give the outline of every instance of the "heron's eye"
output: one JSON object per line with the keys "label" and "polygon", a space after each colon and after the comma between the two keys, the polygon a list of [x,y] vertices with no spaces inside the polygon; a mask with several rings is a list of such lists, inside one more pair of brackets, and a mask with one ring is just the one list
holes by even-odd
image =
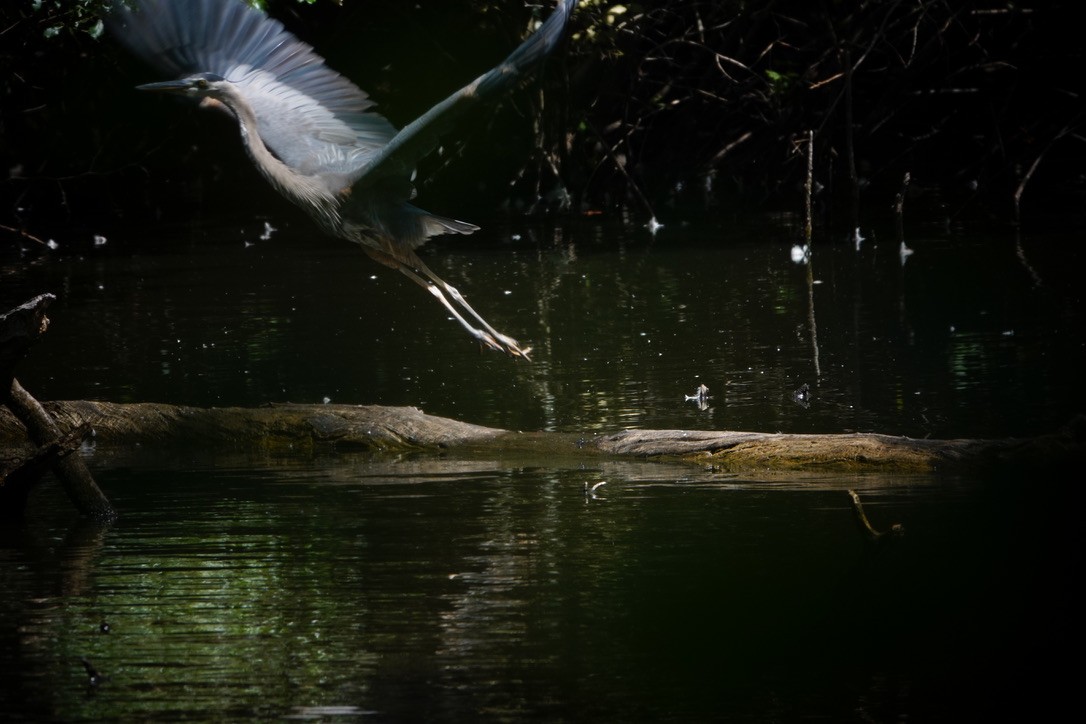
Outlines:
{"label": "heron's eye", "polygon": [[205,78],[200,78],[196,80],[196,88],[200,90],[207,90],[209,87],[209,83]]}

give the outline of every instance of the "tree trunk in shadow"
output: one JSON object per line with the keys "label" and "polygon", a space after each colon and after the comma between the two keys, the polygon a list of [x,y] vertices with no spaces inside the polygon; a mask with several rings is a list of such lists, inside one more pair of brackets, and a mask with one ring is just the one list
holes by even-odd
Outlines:
{"label": "tree trunk in shadow", "polygon": [[111,504],[96,484],[82,459],[77,455],[71,455],[90,429],[87,423],[68,425],[62,430],[29,392],[25,390],[14,376],[15,369],[30,348],[39,341],[48,327],[47,309],[55,297],[50,294],[42,294],[11,310],[0,314],[0,406],[6,407],[5,415],[10,419],[9,425],[17,439],[27,438],[37,448],[13,463],[0,466],[0,517],[16,517],[21,515],[29,490],[47,467],[57,476],[69,497],[81,513],[99,520],[112,520],[117,515]]}

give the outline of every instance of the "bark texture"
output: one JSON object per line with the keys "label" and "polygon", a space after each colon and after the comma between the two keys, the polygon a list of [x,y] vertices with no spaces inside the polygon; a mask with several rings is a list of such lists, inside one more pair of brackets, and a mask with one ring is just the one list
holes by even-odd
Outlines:
{"label": "bark texture", "polygon": [[[458,448],[491,455],[506,451],[531,452],[566,458],[601,457],[675,458],[707,464],[724,471],[777,471],[928,472],[1015,468],[1079,470],[1086,459],[1086,419],[1078,418],[1056,433],[1025,439],[979,440],[975,439],[933,440],[864,433],[815,435],[722,431],[636,430],[593,436],[558,433],[518,433],[425,414],[413,407],[284,404],[257,408],[200,408],[148,403],[126,404],[86,401],[43,403],[62,431],[86,423],[94,428],[95,441],[99,446],[154,445],[194,445],[220,449],[304,450],[339,449],[387,451]],[[0,410],[0,447],[17,445],[26,433],[14,418]]]}

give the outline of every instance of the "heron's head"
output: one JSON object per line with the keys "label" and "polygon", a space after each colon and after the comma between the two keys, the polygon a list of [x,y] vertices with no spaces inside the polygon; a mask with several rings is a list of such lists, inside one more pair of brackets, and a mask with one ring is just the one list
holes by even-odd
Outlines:
{"label": "heron's head", "polygon": [[198,101],[201,107],[210,108],[223,111],[229,115],[233,115],[229,102],[224,102],[232,86],[231,82],[216,74],[204,72],[192,75],[179,80],[152,83],[137,86],[138,90],[157,92],[183,96]]}
{"label": "heron's head", "polygon": [[220,97],[231,84],[225,78],[213,73],[198,73],[179,80],[152,83],[137,86],[138,90],[167,93],[192,98],[197,100]]}

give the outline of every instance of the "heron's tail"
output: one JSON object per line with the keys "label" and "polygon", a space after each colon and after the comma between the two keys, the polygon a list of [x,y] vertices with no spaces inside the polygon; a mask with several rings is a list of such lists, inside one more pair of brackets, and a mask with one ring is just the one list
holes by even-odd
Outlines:
{"label": "heron's tail", "polygon": [[392,209],[388,208],[378,216],[386,231],[395,242],[414,249],[420,246],[431,237],[446,234],[457,234],[466,235],[477,231],[479,227],[470,223],[436,215],[407,203],[399,203]]}
{"label": "heron's tail", "polygon": [[426,238],[444,234],[456,234],[467,235],[477,231],[480,227],[470,223],[454,219],[439,216],[417,209],[413,209],[420,214],[420,218],[423,228],[423,232]]}

